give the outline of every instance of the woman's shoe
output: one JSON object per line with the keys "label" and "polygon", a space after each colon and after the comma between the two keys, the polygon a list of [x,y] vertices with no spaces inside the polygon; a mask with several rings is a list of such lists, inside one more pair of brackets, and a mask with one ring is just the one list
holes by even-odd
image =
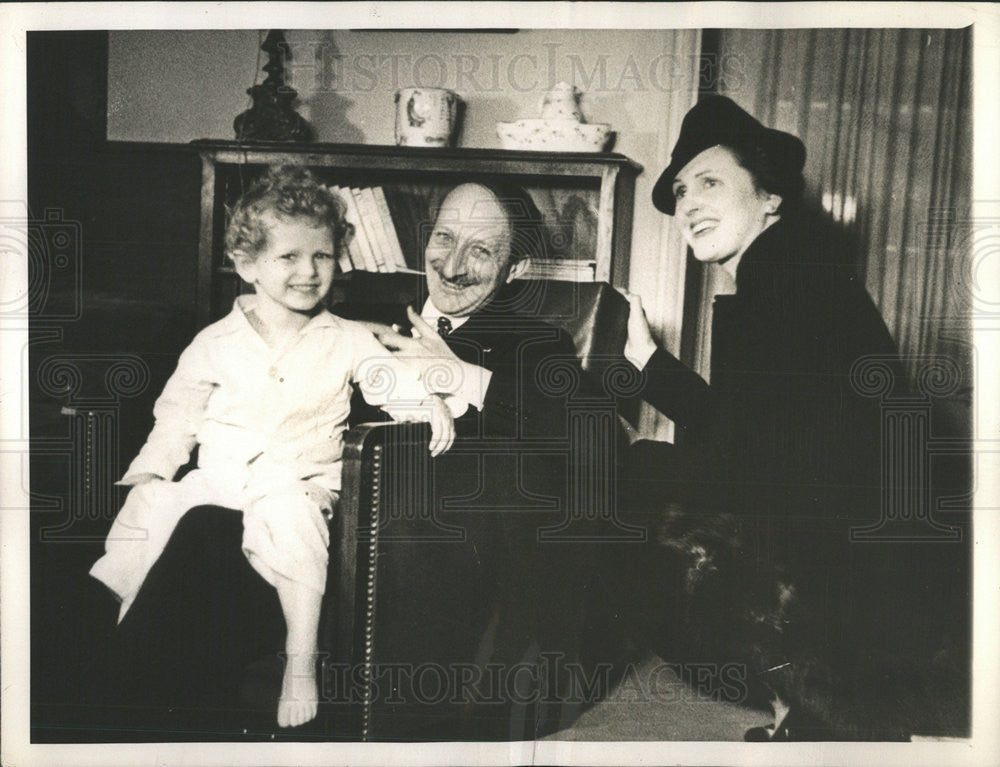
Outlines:
{"label": "woman's shoe", "polygon": [[776,714],[776,720],[775,724],[751,728],[744,735],[744,742],[810,742],[838,740],[834,732],[814,721],[799,709],[790,709],[783,706]]}

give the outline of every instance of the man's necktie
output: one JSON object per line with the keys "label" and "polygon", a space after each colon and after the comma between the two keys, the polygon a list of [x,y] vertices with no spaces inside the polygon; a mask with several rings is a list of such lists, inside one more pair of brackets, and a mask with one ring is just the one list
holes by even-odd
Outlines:
{"label": "man's necktie", "polygon": [[440,336],[448,336],[452,331],[452,325],[450,319],[445,316],[439,316],[437,320],[437,331]]}

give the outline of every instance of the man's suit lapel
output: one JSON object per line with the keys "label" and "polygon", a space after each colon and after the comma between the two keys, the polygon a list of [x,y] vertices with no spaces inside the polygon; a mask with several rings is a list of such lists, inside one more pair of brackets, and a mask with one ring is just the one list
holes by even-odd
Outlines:
{"label": "man's suit lapel", "polygon": [[450,349],[464,361],[484,367],[493,349],[491,338],[489,318],[480,311],[470,316],[468,320],[444,338]]}

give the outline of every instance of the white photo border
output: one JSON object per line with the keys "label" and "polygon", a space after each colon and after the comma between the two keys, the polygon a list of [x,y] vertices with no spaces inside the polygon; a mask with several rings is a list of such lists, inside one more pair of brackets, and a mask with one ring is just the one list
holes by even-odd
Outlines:
{"label": "white photo border", "polygon": [[[2,759],[3,765],[212,764],[226,765],[417,764],[837,764],[926,765],[996,763],[1000,756],[997,647],[1000,520],[991,511],[1000,508],[1000,463],[997,456],[981,456],[975,497],[973,738],[954,742],[858,744],[643,743],[577,742],[382,744],[188,744],[32,745],[28,739],[29,643],[27,476],[19,458],[29,450],[20,430],[24,408],[20,350],[27,344],[27,325],[5,323],[0,329],[1,368],[0,531],[2,662]],[[426,27],[429,20],[457,28],[523,28],[593,28],[958,27],[973,25],[974,215],[1000,220],[1000,135],[1000,7],[987,3],[467,3],[366,3],[9,3],[0,9],[0,74],[4,101],[0,134],[0,200],[26,200],[25,32],[30,30],[115,29],[379,28]],[[984,354],[976,376],[976,420],[980,438],[1000,439],[999,354]],[[27,264],[2,264],[3,300],[27,291]],[[976,276],[991,303],[1000,303],[1000,263],[990,263]],[[973,341],[982,349],[996,349],[1000,328],[977,322]]]}

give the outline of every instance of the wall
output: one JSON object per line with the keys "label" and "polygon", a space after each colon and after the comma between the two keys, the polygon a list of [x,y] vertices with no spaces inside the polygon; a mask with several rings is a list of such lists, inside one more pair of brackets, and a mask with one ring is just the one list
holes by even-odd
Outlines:
{"label": "wall", "polygon": [[[609,122],[618,135],[613,150],[628,156],[645,167],[637,182],[629,285],[643,296],[653,326],[668,348],[678,349],[685,253],[669,230],[670,220],[657,213],[648,200],[655,177],[666,164],[682,115],[694,100],[699,35],[698,31],[650,30],[524,30],[513,33],[478,33],[294,30],[286,33],[293,55],[287,66],[289,83],[300,93],[298,110],[315,127],[319,141],[392,145],[394,141],[394,92],[413,85],[448,87],[458,92],[467,104],[460,147],[499,147],[495,123],[537,116],[540,98],[556,81],[567,80],[585,92],[581,105],[588,122]],[[109,38],[108,137],[113,140],[184,142],[199,138],[234,138],[232,119],[249,105],[246,89],[265,75],[259,71],[267,56],[258,49],[264,33],[253,30],[228,31],[112,31]]]}

